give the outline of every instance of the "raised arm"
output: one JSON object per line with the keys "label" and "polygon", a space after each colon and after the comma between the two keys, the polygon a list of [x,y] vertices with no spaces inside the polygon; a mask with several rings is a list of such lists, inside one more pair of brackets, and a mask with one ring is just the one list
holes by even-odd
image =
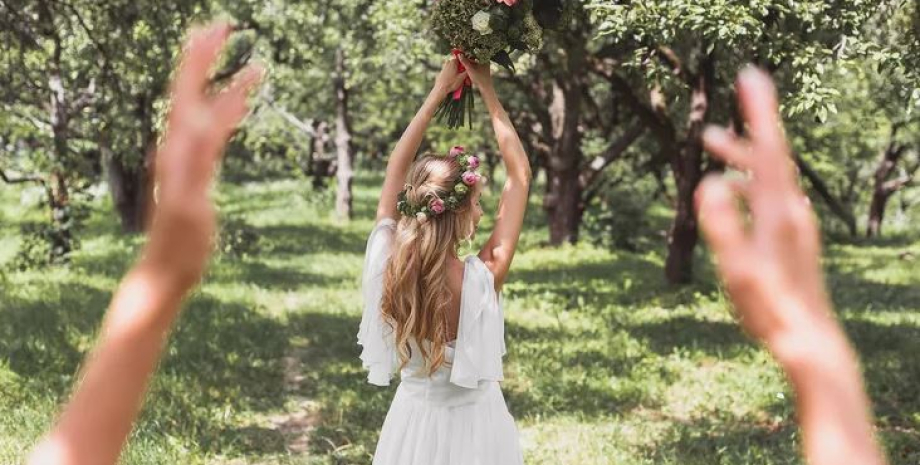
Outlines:
{"label": "raised arm", "polygon": [[530,164],[519,137],[496,93],[493,84],[489,64],[476,64],[461,56],[462,61],[474,83],[479,89],[482,98],[489,112],[499,150],[506,168],[507,177],[503,188],[492,234],[478,255],[494,275],[496,290],[501,290],[507,276],[520,237],[527,205],[529,188],[532,175]]}
{"label": "raised arm", "polygon": [[[720,177],[707,178],[698,194],[701,227],[717,260],[718,268],[741,322],[751,335],[763,341],[783,368],[796,392],[799,419],[804,435],[805,454],[810,465],[880,465],[886,461],[874,438],[870,402],[864,390],[857,357],[835,317],[825,289],[820,260],[820,238],[814,215],[797,184],[789,148],[782,131],[776,94],[769,77],[761,71],[750,69],[740,75],[737,86],[741,107],[748,125],[749,138],[742,141],[723,129],[708,129],[704,139],[707,150],[736,168],[751,173],[751,181],[743,184],[732,183]],[[739,199],[747,204],[751,219],[744,217],[738,207]]]}
{"label": "raised arm", "polygon": [[377,221],[386,218],[397,218],[397,200],[399,193],[403,190],[408,172],[415,158],[430,122],[438,108],[448,93],[460,86],[466,78],[466,72],[459,73],[456,59],[450,59],[445,61],[432,89],[419,110],[404,132],[390,156],[388,161],[384,183],[380,197],[376,217]]}
{"label": "raised arm", "polygon": [[159,186],[159,202],[155,211],[148,242],[139,261],[124,279],[105,317],[100,337],[83,368],[78,387],[52,430],[37,446],[29,460],[29,465],[115,465],[141,406],[148,381],[158,362],[168,333],[186,293],[195,286],[203,272],[210,254],[216,219],[208,191],[226,142],[247,112],[246,95],[260,79],[261,70],[254,68],[245,69],[227,91],[213,97],[207,96],[208,73],[229,33],[229,26],[221,25],[193,32],[173,89],[172,111],[165,141],[157,156],[156,173]]}

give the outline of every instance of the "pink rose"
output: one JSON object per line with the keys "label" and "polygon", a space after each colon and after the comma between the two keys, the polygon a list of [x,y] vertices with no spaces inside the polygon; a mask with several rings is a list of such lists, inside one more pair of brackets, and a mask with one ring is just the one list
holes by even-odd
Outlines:
{"label": "pink rose", "polygon": [[516,4],[518,0],[497,0],[498,3],[503,3],[510,7],[512,7]]}
{"label": "pink rose", "polygon": [[444,202],[440,199],[433,199],[429,205],[430,210],[435,214],[442,214],[445,210],[445,206]]}
{"label": "pink rose", "polygon": [[463,154],[465,150],[463,146],[455,146],[450,149],[449,156],[453,158],[455,158],[458,156]]}
{"label": "pink rose", "polygon": [[471,171],[466,171],[468,172],[463,173],[462,178],[463,183],[469,186],[475,185],[479,179],[479,175]]}
{"label": "pink rose", "polygon": [[468,159],[468,164],[471,169],[475,169],[479,167],[480,163],[479,159],[475,156],[470,156]]}

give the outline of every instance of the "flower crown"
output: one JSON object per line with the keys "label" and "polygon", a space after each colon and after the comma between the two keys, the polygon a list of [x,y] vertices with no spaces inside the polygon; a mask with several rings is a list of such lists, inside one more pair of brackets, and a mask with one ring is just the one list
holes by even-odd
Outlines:
{"label": "flower crown", "polygon": [[445,157],[457,160],[461,172],[446,199],[435,197],[429,200],[427,205],[417,205],[410,203],[407,199],[407,193],[414,187],[409,185],[398,195],[397,209],[403,216],[414,217],[423,224],[432,217],[440,215],[447,211],[454,211],[458,210],[471,191],[472,187],[482,178],[476,171],[480,165],[480,160],[475,155],[466,155],[464,147],[460,146],[454,146]]}

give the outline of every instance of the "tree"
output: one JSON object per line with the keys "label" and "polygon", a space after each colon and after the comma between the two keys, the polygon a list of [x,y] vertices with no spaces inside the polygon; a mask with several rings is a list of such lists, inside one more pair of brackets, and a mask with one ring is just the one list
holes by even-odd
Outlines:
{"label": "tree", "polygon": [[918,128],[916,111],[918,100],[909,60],[910,45],[906,45],[904,32],[909,29],[909,15],[906,3],[893,2],[879,6],[879,10],[864,27],[861,48],[851,59],[838,61],[825,69],[824,78],[826,84],[839,92],[832,102],[832,113],[820,124],[815,124],[814,118],[806,115],[790,120],[788,127],[803,176],[809,179],[815,192],[822,196],[834,215],[844,221],[851,235],[857,234],[856,214],[866,214],[866,233],[869,237],[879,234],[889,199],[903,188],[910,185],[913,171],[911,162],[915,148]]}
{"label": "tree", "polygon": [[168,84],[181,40],[192,21],[208,9],[205,0],[144,4],[133,3],[133,9],[126,3],[118,20],[107,28],[106,53],[116,58],[110,62],[108,72],[103,75],[106,98],[101,104],[102,121],[96,142],[104,164],[112,200],[125,232],[139,232],[143,230],[151,190],[152,156],[159,137],[159,116],[162,112]]}
{"label": "tree", "polygon": [[[652,131],[659,147],[658,162],[669,166],[677,188],[675,215],[670,231],[665,271],[668,281],[675,284],[686,283],[692,279],[694,250],[699,239],[693,207],[693,195],[705,172],[723,169],[719,164],[709,161],[703,152],[700,138],[702,129],[708,122],[722,120],[737,121],[736,111],[729,105],[734,74],[746,63],[754,63],[772,72],[779,81],[785,98],[784,108],[787,115],[810,113],[823,120],[831,110],[827,104],[834,91],[823,84],[822,73],[824,64],[847,54],[851,43],[860,41],[859,32],[877,3],[864,0],[791,2],[762,0],[743,4],[718,0],[696,1],[677,0],[623,3],[612,0],[589,1],[601,35],[627,49],[628,53],[602,60],[594,67],[595,72],[606,77],[618,94]],[[743,131],[741,124],[734,124],[736,131]]]}
{"label": "tree", "polygon": [[3,151],[0,167],[2,171],[14,170],[26,174],[18,175],[3,174],[2,179],[7,182],[32,182],[43,186],[51,227],[48,236],[51,253],[49,261],[65,260],[75,246],[74,228],[75,218],[72,206],[73,191],[86,185],[95,173],[92,164],[92,127],[95,123],[91,107],[99,102],[97,77],[110,65],[98,40],[94,28],[88,25],[86,17],[108,13],[90,2],[53,2],[44,0],[14,7],[6,3],[0,4],[0,41],[4,44],[2,70],[0,76],[0,110],[10,116],[0,135]]}
{"label": "tree", "polygon": [[596,32],[584,7],[579,2],[568,2],[560,30],[547,33],[544,46],[526,69],[503,78],[518,91],[518,98],[510,103],[509,109],[536,169],[546,173],[546,188],[543,203],[549,226],[550,244],[558,245],[579,240],[579,230],[586,207],[603,186],[605,169],[623,158],[629,149],[646,131],[646,127],[623,111],[622,103],[612,99],[609,87],[601,80],[586,73],[592,62],[619,51],[615,44],[605,41],[593,41]]}
{"label": "tree", "polygon": [[381,41],[378,33],[387,20],[406,10],[407,6],[392,2],[373,2],[366,0],[339,0],[328,2],[297,2],[275,0],[267,2],[231,3],[223,6],[236,17],[256,28],[267,43],[273,65],[274,83],[271,100],[276,109],[286,115],[283,119],[308,137],[311,166],[318,169],[317,155],[324,153],[325,130],[317,132],[318,128],[329,126],[335,134],[330,138],[335,148],[334,167],[337,181],[336,212],[340,218],[347,219],[352,216],[352,186],[356,153],[356,138],[353,114],[365,115],[378,110],[367,104],[365,99],[381,78],[388,80],[396,78],[379,58],[386,53],[380,47],[393,42]]}
{"label": "tree", "polygon": [[194,1],[163,4],[121,0],[95,2],[82,0],[48,1],[41,0],[14,8],[8,4],[0,4],[0,17],[4,23],[3,43],[7,45],[4,78],[0,78],[0,84],[6,91],[2,99],[3,108],[16,115],[19,132],[6,131],[5,137],[17,148],[15,154],[7,153],[4,165],[32,172],[29,177],[46,187],[54,255],[63,258],[73,249],[75,220],[72,208],[73,193],[97,181],[104,165],[115,207],[125,231],[137,232],[142,229],[149,187],[150,157],[157,139],[156,116],[173,65],[176,48],[190,20],[204,8],[202,2]]}

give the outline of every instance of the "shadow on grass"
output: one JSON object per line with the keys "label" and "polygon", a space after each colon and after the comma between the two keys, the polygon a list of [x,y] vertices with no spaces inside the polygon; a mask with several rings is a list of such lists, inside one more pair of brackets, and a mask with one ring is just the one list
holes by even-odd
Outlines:
{"label": "shadow on grass", "polygon": [[[241,411],[260,412],[281,409],[283,405],[281,360],[288,348],[288,334],[282,324],[242,305],[225,303],[204,295],[196,295],[187,305],[172,335],[159,371],[153,380],[146,407],[139,422],[136,434],[140,437],[160,436],[193,438],[204,450],[228,454],[244,445],[251,431],[227,429],[227,413]],[[111,297],[110,291],[82,284],[39,285],[22,297],[17,294],[7,295],[0,306],[3,322],[0,326],[0,355],[12,371],[20,377],[22,392],[65,400],[88,349],[95,336]],[[267,441],[262,437],[257,446],[260,452],[283,452],[283,443]]]}
{"label": "shadow on grass", "polygon": [[118,246],[108,248],[105,253],[94,253],[90,254],[79,252],[74,256],[73,270],[84,275],[96,275],[114,279],[124,276],[139,256],[134,250],[131,238],[123,236],[109,236],[107,241]]}
{"label": "shadow on grass", "polygon": [[692,286],[664,288],[662,267],[650,259],[636,254],[620,253],[608,261],[587,263],[553,264],[537,269],[512,269],[509,280],[509,291],[505,296],[524,297],[531,295],[548,294],[562,302],[564,308],[569,310],[589,307],[602,308],[608,305],[631,306],[645,306],[653,303],[666,308],[695,303],[698,294],[713,295],[718,292],[717,281],[710,279],[702,280]]}
{"label": "shadow on grass", "polygon": [[751,465],[798,464],[803,463],[799,452],[796,426],[791,418],[775,424],[760,425],[758,420],[705,418],[688,421],[676,419],[663,439],[643,448],[642,455],[657,464],[706,465],[722,464],[726,465],[743,464]]}
{"label": "shadow on grass", "polygon": [[0,305],[2,320],[0,327],[0,357],[6,360],[10,369],[27,380],[28,386],[42,394],[63,396],[69,389],[83,356],[83,340],[95,333],[110,299],[110,291],[77,283],[58,285],[36,285],[12,295],[6,294]]}
{"label": "shadow on grass", "polygon": [[845,272],[838,269],[831,269],[828,275],[828,282],[835,308],[842,311],[862,311],[868,309],[879,309],[889,312],[917,312],[920,308],[920,283],[912,285],[897,283],[887,283],[868,279],[861,275],[859,271],[851,272]]}
{"label": "shadow on grass", "polygon": [[362,254],[365,250],[367,235],[371,231],[359,232],[332,225],[298,224],[280,224],[252,228],[261,237],[264,253],[277,257],[288,256],[300,257],[309,254],[332,252],[337,253]]}
{"label": "shadow on grass", "polygon": [[844,321],[845,328],[861,358],[868,390],[873,402],[879,425],[883,427],[892,427],[912,432],[915,443],[915,450],[920,451],[920,417],[912,413],[920,411],[920,366],[914,357],[904,355],[920,353],[920,327],[903,324],[885,325],[863,320],[852,320]]}
{"label": "shadow on grass", "polygon": [[[658,402],[653,391],[655,387],[674,381],[672,374],[662,370],[651,372],[642,371],[643,376],[637,376],[636,372],[645,359],[645,355],[632,353],[622,342],[623,333],[597,344],[588,344],[589,339],[597,342],[598,334],[590,331],[571,331],[560,328],[528,328],[508,321],[506,325],[506,341],[513,349],[505,361],[506,381],[503,387],[512,414],[519,418],[546,418],[576,414],[587,418],[606,417],[614,413],[631,410],[640,406],[655,406]],[[584,341],[577,344],[572,341]]]}
{"label": "shadow on grass", "polygon": [[175,328],[158,376],[152,388],[147,411],[139,428],[154,430],[170,436],[193,437],[204,450],[226,454],[257,451],[261,453],[284,452],[284,445],[280,434],[269,435],[261,434],[258,441],[253,441],[253,431],[249,428],[227,427],[227,412],[247,412],[254,413],[275,411],[284,407],[283,379],[284,375],[282,360],[289,347],[288,334],[283,324],[243,305],[223,302],[206,295],[198,294],[187,305]]}
{"label": "shadow on grass", "polygon": [[282,290],[287,291],[304,288],[341,286],[343,282],[353,283],[354,279],[350,277],[337,278],[329,275],[307,272],[289,267],[274,267],[258,261],[248,260],[238,260],[231,262],[225,262],[218,266],[211,269],[206,280],[210,282],[218,282],[230,285],[252,284],[266,290]]}
{"label": "shadow on grass", "polygon": [[721,358],[732,358],[739,356],[741,352],[750,350],[753,344],[743,333],[739,325],[723,322],[706,321],[684,316],[678,316],[661,321],[639,324],[629,328],[629,332],[635,337],[646,342],[651,350],[661,355],[668,355],[678,350],[698,350],[712,356],[717,356]]}

